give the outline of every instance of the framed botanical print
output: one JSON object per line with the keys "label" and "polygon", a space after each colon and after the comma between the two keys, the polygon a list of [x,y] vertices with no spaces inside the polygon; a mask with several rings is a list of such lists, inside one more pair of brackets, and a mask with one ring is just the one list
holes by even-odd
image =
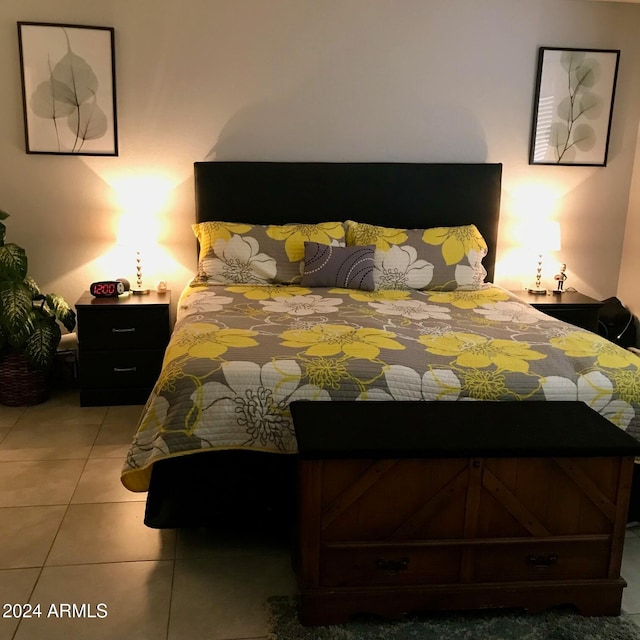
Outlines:
{"label": "framed botanical print", "polygon": [[539,51],[535,97],[534,101],[529,164],[596,166],[606,166],[620,50],[597,50],[542,47]]}
{"label": "framed botanical print", "polygon": [[26,153],[78,155],[118,155],[115,73],[114,28],[27,22],[18,22],[18,32],[24,113]]}

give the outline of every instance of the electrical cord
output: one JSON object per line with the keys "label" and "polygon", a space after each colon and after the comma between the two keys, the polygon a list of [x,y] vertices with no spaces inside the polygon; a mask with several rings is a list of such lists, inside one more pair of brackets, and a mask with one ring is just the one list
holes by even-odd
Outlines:
{"label": "electrical cord", "polygon": [[629,327],[631,324],[634,318],[633,314],[630,314],[629,321],[628,319],[627,323],[624,328],[620,333],[615,339],[615,340],[619,340]]}
{"label": "electrical cord", "polygon": [[609,331],[607,325],[599,319],[598,321],[598,325],[603,327],[604,330],[604,334],[600,334],[606,338],[614,342],[619,341],[630,326],[634,320],[634,315],[630,314],[629,318],[626,324],[620,333],[614,338],[609,338]]}

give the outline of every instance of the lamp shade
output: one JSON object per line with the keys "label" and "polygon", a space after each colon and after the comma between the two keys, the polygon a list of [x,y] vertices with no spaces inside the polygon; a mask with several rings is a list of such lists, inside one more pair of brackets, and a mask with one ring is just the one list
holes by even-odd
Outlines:
{"label": "lamp shade", "polygon": [[561,235],[560,224],[556,221],[545,220],[541,221],[528,222],[522,226],[521,235],[522,245],[539,254],[549,251],[559,251],[561,248]]}

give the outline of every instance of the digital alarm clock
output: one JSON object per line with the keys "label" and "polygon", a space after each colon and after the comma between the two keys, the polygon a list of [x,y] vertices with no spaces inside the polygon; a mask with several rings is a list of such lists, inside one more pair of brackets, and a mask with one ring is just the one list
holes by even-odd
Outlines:
{"label": "digital alarm clock", "polygon": [[106,281],[100,281],[91,283],[89,290],[91,295],[97,298],[117,297],[125,292],[125,283],[119,280],[110,280]]}

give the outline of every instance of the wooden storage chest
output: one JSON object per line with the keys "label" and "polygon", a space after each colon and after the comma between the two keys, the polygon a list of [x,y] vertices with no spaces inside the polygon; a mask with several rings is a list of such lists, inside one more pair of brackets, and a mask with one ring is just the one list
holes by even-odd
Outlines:
{"label": "wooden storage chest", "polygon": [[291,406],[300,453],[299,534],[297,565],[301,621],[305,624],[332,624],[346,621],[354,613],[371,613],[392,617],[412,611],[515,607],[536,610],[563,604],[573,604],[585,615],[618,615],[625,583],[620,572],[634,456],[640,453],[639,443],[582,403],[566,403],[560,421],[556,403],[408,402],[328,403],[297,402]]}

